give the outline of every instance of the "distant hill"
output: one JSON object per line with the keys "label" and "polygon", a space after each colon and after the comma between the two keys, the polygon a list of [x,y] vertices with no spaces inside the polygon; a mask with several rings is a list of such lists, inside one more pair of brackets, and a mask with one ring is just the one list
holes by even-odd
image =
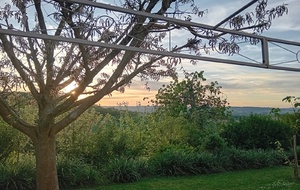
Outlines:
{"label": "distant hill", "polygon": [[107,108],[111,108],[119,110],[126,110],[136,112],[152,112],[156,109],[152,106],[102,106],[100,107]]}
{"label": "distant hill", "polygon": [[[233,116],[241,117],[242,116],[246,116],[252,114],[269,114],[272,108],[266,107],[230,107],[230,109],[232,112]],[[154,111],[155,108],[152,106],[128,106],[126,107],[122,106],[123,107],[118,106],[108,106],[104,108],[113,108],[121,110],[125,110],[137,112],[150,112]],[[288,113],[292,113],[294,109],[290,108],[280,108],[281,112],[280,112],[281,114]]]}
{"label": "distant hill", "polygon": [[[233,116],[246,116],[252,114],[269,114],[272,108],[266,107],[230,107],[230,110],[232,110]],[[292,113],[293,111],[293,109],[291,108],[280,108],[281,111],[280,112],[281,114],[288,113]]]}

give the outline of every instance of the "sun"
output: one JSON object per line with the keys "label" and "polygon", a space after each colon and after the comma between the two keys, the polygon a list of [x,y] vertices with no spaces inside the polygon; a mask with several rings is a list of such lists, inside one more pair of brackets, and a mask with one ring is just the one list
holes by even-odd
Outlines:
{"label": "sun", "polygon": [[[73,94],[74,96],[75,92],[74,90],[79,86],[74,82],[65,87],[62,91],[65,93]],[[76,98],[81,99],[82,99],[86,97],[86,95],[81,95],[83,94],[80,95]]]}
{"label": "sun", "polygon": [[65,87],[63,90],[65,93],[71,93],[69,92],[73,93],[75,92],[71,92],[77,87],[77,84],[74,82],[72,82],[72,83]]}

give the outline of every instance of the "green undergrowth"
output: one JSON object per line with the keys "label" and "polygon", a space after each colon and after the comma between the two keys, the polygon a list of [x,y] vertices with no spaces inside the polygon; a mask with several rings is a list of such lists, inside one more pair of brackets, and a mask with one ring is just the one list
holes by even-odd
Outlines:
{"label": "green undergrowth", "polygon": [[104,186],[100,186],[91,188],[76,189],[79,190],[123,190],[127,189],[134,190],[148,190],[152,189],[159,190],[180,190],[187,189],[191,190],[195,189],[200,190],[258,190],[296,190],[300,189],[300,181],[293,178],[293,171],[291,167],[274,167],[272,168],[267,168],[255,170],[246,170],[204,175],[184,177],[166,177],[152,178],[144,179],[140,181],[132,183],[120,184],[113,184]]}

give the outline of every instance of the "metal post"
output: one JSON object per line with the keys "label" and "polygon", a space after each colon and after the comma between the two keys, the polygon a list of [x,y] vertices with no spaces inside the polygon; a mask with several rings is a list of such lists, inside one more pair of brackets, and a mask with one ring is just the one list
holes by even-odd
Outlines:
{"label": "metal post", "polygon": [[262,64],[263,64],[267,67],[269,67],[270,63],[269,65],[269,53],[268,44],[268,40],[264,38],[264,39],[261,40],[262,54]]}

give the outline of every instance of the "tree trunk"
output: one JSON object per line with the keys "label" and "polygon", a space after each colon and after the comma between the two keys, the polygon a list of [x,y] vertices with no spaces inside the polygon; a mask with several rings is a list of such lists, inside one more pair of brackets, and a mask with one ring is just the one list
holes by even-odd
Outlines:
{"label": "tree trunk", "polygon": [[36,178],[37,190],[58,190],[59,188],[57,172],[56,161],[56,149],[55,136],[49,136],[48,133],[44,134],[39,133],[36,141],[34,144],[35,148],[36,160],[36,173],[37,177]]}
{"label": "tree trunk", "polygon": [[299,178],[299,174],[298,167],[299,169],[298,163],[297,148],[297,142],[296,135],[294,135],[293,138],[293,144],[294,160],[294,165],[295,163],[294,168],[294,176],[297,180]]}

